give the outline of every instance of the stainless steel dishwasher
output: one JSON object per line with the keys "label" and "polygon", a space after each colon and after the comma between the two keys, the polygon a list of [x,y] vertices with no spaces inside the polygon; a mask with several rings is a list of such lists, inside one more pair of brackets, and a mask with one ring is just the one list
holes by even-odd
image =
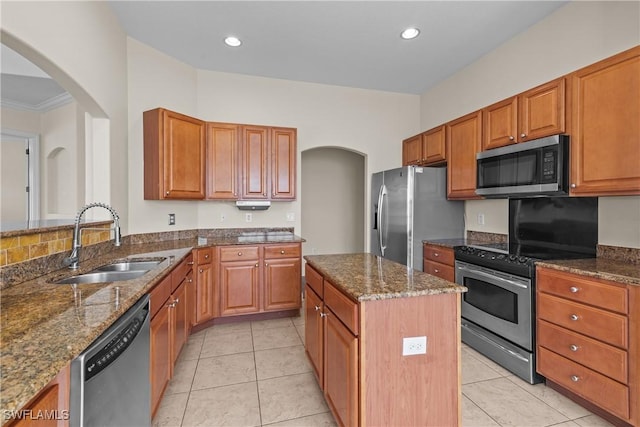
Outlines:
{"label": "stainless steel dishwasher", "polygon": [[71,362],[70,424],[73,427],[92,427],[151,426],[150,397],[150,331],[149,298],[147,294],[125,313],[81,354]]}

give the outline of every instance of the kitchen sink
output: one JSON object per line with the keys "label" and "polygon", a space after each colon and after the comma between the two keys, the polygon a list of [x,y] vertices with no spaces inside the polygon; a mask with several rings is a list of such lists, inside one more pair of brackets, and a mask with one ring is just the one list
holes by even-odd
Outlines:
{"label": "kitchen sink", "polygon": [[127,271],[111,271],[91,272],[66,278],[53,282],[55,284],[77,284],[100,283],[121,281],[134,279],[143,275],[150,270],[129,270]]}
{"label": "kitchen sink", "polygon": [[97,272],[102,272],[113,271],[117,272],[126,271],[147,271],[155,267],[163,261],[159,260],[153,260],[151,261],[127,261],[117,262],[100,267],[99,267],[90,272],[92,273]]}

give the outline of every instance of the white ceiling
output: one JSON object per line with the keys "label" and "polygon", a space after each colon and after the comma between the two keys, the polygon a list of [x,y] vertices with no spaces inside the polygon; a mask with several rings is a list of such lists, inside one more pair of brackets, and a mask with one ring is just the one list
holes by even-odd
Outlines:
{"label": "white ceiling", "polygon": [[[359,88],[414,94],[421,94],[566,4],[567,1],[299,1],[117,1],[108,1],[126,33],[131,37],[194,67],[200,69]],[[0,64],[2,105],[27,110],[45,110],[68,95],[43,72],[16,53],[2,45],[2,56]],[[422,30],[418,38],[407,41],[400,38],[400,32],[411,25]],[[235,35],[244,41],[240,48],[229,48],[222,42],[226,35]]]}

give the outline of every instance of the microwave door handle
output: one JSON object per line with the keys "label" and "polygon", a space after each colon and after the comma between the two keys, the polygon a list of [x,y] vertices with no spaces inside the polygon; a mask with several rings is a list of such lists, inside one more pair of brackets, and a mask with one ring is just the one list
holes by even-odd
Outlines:
{"label": "microwave door handle", "polygon": [[383,184],[380,189],[378,199],[379,212],[378,213],[378,230],[380,251],[383,258],[385,254],[386,245],[384,243],[384,236],[386,233],[385,226],[386,222],[384,216],[384,199],[387,193],[386,190],[386,186]]}
{"label": "microwave door handle", "polygon": [[519,288],[527,289],[527,286],[512,280],[507,279],[489,274],[482,271],[475,270],[465,267],[460,267],[459,265],[458,269],[462,271],[468,272],[474,275],[483,277],[491,280],[495,280],[506,283]]}

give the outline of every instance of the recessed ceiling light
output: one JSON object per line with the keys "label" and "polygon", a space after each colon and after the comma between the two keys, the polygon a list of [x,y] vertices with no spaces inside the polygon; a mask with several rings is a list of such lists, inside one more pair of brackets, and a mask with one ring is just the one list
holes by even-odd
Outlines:
{"label": "recessed ceiling light", "polygon": [[241,45],[242,43],[242,41],[238,38],[234,36],[229,36],[224,39],[225,44],[231,47],[237,47]]}
{"label": "recessed ceiling light", "polygon": [[419,29],[415,28],[408,28],[403,31],[402,30],[401,36],[402,38],[407,40],[415,38],[419,35],[420,31]]}

